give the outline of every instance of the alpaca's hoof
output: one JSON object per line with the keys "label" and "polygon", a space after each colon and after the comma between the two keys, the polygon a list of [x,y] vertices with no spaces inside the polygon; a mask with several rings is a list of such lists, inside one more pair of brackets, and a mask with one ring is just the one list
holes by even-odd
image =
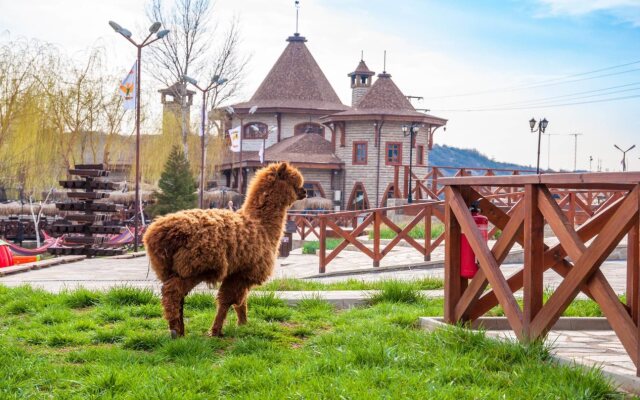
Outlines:
{"label": "alpaca's hoof", "polygon": [[177,331],[172,329],[171,331],[170,329],[170,334],[172,339],[177,339],[178,335]]}
{"label": "alpaca's hoof", "polygon": [[224,336],[222,332],[223,331],[209,331],[207,334],[208,337],[218,337],[220,338]]}

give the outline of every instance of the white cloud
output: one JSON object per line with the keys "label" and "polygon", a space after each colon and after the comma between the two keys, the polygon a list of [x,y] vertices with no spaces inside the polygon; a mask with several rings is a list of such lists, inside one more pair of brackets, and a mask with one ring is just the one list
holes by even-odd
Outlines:
{"label": "white cloud", "polygon": [[564,15],[579,16],[597,12],[605,12],[625,22],[630,23],[635,26],[640,26],[640,0],[541,0],[539,1],[549,8],[549,12],[553,15]]}

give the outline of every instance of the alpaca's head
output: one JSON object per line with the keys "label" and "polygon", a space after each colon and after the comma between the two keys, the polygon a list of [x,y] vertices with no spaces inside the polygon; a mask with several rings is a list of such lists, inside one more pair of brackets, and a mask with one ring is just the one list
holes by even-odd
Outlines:
{"label": "alpaca's head", "polygon": [[300,200],[306,198],[306,192],[303,186],[304,180],[302,175],[299,170],[286,162],[271,164],[257,172],[250,185],[248,191],[248,202],[254,207],[259,207],[272,206],[270,208],[285,209],[290,207],[296,200]]}

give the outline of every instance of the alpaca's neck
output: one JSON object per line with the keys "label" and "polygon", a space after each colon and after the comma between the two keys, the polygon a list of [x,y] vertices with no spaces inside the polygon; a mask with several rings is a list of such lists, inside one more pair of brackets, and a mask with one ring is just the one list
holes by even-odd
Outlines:
{"label": "alpaca's neck", "polygon": [[249,197],[240,211],[251,218],[260,221],[260,223],[270,234],[278,238],[282,230],[286,217],[287,205],[260,204],[256,199]]}

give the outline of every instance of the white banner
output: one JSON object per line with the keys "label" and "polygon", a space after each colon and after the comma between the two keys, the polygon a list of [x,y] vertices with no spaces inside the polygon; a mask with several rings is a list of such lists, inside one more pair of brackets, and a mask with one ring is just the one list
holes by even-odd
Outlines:
{"label": "white banner", "polygon": [[261,164],[265,163],[264,162],[265,145],[265,141],[263,140],[261,147],[259,151],[259,159]]}
{"label": "white banner", "polygon": [[119,87],[119,94],[124,98],[123,106],[125,110],[135,109],[136,99],[136,91],[135,84],[136,86],[137,66],[137,60],[132,68]]}
{"label": "white banner", "polygon": [[233,152],[240,152],[241,130],[240,126],[233,128],[228,131],[230,136],[231,142],[230,150]]}

